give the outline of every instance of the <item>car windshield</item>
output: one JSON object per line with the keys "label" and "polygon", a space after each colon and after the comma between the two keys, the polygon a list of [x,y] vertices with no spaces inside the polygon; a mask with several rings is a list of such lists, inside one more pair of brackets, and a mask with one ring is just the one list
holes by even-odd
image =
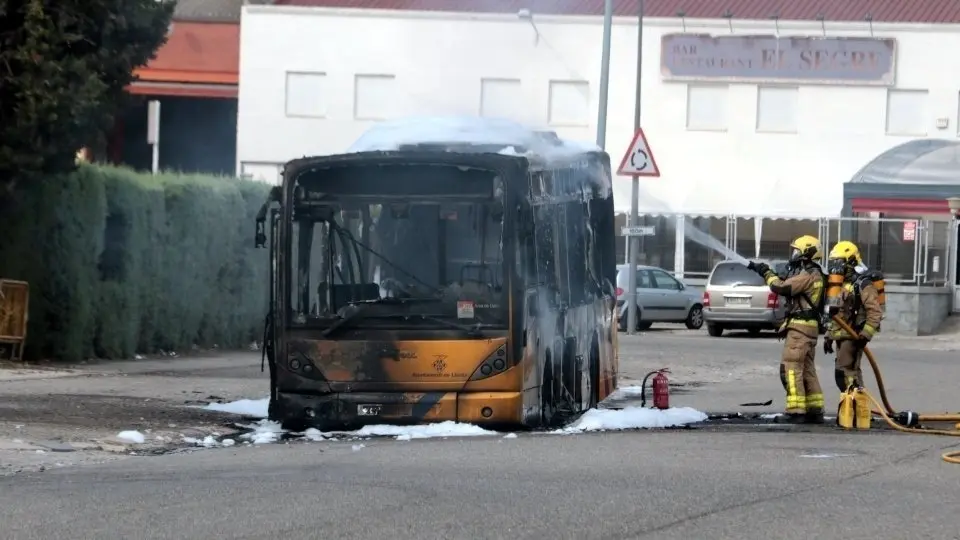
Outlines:
{"label": "car windshield", "polygon": [[392,307],[376,310],[382,318],[385,312],[399,320],[410,314],[410,306],[416,306],[417,320],[421,322],[440,319],[465,325],[502,324],[506,321],[503,307],[502,218],[490,202],[384,202],[355,204],[346,202],[330,215],[329,207],[323,212],[303,212],[292,228],[291,292],[290,307],[294,325],[344,316],[347,306],[369,303],[384,303]]}

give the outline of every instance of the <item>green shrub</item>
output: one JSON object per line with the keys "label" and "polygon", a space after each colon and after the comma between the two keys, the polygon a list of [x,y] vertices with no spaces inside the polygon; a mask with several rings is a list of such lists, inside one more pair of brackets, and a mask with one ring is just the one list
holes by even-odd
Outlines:
{"label": "green shrub", "polygon": [[173,174],[145,175],[123,168],[84,166],[69,176],[36,183],[3,210],[3,233],[0,237],[0,276],[31,282],[31,319],[28,338],[28,355],[73,361],[94,355],[107,358],[119,358],[162,350],[182,350],[195,345],[227,348],[245,345],[259,335],[266,306],[266,251],[253,249],[253,220],[269,189],[266,185],[231,178]]}

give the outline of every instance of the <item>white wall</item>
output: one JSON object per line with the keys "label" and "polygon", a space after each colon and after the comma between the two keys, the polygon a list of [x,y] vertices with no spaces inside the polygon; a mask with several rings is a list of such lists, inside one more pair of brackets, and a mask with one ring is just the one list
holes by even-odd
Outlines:
{"label": "white wall", "polygon": [[[536,28],[514,16],[335,10],[273,6],[245,6],[242,20],[238,144],[238,170],[248,161],[259,169],[300,156],[344,151],[375,119],[420,114],[493,114],[556,130],[562,137],[595,140],[602,37],[601,18],[534,16]],[[682,31],[678,20],[647,19],[644,26],[643,125],[663,177],[641,180],[641,211],[809,217],[839,215],[842,203],[842,184],[877,154],[914,137],[957,137],[960,57],[947,52],[960,50],[959,28],[874,24],[874,35],[898,39],[896,89],[925,91],[901,100],[888,120],[913,129],[909,135],[887,135],[887,87],[802,86],[794,91],[758,89],[757,84],[734,84],[702,90],[701,85],[661,81],[659,49],[661,34]],[[633,132],[637,28],[635,19],[616,19],[613,28],[607,147],[616,168]],[[868,24],[827,23],[827,36],[870,36]],[[773,21],[734,21],[734,34],[774,34]],[[731,34],[727,21],[686,21],[687,32]],[[820,23],[779,23],[780,35],[822,35]],[[629,209],[630,181],[616,182],[616,203],[619,209]],[[758,120],[758,100],[763,94],[767,112]],[[950,118],[947,130],[936,129],[936,118]],[[694,95],[693,116],[688,119],[688,94]],[[697,106],[711,97],[718,106]]]}

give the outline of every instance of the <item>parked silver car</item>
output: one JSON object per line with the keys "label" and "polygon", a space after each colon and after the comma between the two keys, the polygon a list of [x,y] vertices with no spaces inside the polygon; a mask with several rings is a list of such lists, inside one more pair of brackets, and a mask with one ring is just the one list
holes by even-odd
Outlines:
{"label": "parked silver car", "polygon": [[[698,291],[688,287],[661,268],[649,266],[637,265],[637,303],[638,307],[637,330],[647,330],[654,322],[684,322],[689,329],[699,329],[703,326],[702,296]],[[629,264],[617,265],[617,302],[619,317],[619,326],[621,331],[626,331],[628,313],[625,293],[628,289],[629,273]]]}
{"label": "parked silver car", "polygon": [[[784,317],[785,305],[781,297],[770,291],[762,277],[741,263],[733,261],[722,261],[715,266],[708,279],[702,299],[703,315],[710,336],[717,337],[721,336],[725,330],[747,330],[752,334],[757,334],[762,330],[770,330],[778,328]],[[766,261],[778,274],[783,272],[786,261]]]}

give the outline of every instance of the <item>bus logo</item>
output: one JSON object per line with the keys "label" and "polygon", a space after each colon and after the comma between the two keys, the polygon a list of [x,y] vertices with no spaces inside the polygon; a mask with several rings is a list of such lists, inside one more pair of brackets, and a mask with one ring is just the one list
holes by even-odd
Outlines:
{"label": "bus logo", "polygon": [[441,373],[445,370],[446,366],[444,359],[447,355],[437,355],[436,359],[433,363],[433,366],[437,373]]}

